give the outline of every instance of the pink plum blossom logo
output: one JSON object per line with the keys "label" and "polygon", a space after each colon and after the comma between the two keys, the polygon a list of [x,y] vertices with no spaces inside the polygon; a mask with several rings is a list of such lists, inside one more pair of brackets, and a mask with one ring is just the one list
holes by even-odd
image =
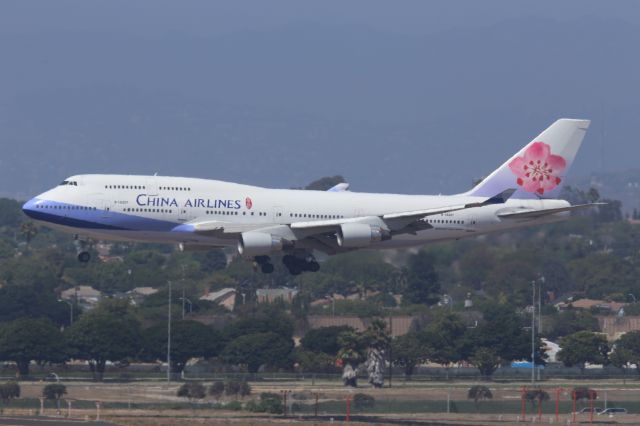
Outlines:
{"label": "pink plum blossom logo", "polygon": [[558,155],[552,154],[549,144],[538,141],[531,144],[524,152],[523,156],[514,158],[509,164],[509,168],[517,177],[516,183],[523,188],[524,191],[543,195],[545,191],[550,191],[560,184],[561,180],[560,175],[566,167],[566,162],[564,158]]}
{"label": "pink plum blossom logo", "polygon": [[246,197],[245,202],[245,204],[247,209],[251,209],[253,205],[253,203],[250,197]]}

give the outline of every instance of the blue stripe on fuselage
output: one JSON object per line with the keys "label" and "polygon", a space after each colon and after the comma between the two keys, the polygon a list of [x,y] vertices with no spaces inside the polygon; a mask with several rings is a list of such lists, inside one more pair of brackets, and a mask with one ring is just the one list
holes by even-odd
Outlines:
{"label": "blue stripe on fuselage", "polygon": [[149,218],[99,209],[94,209],[83,206],[44,200],[34,198],[23,205],[23,212],[31,218],[42,221],[76,228],[95,229],[141,231],[170,231],[180,223]]}

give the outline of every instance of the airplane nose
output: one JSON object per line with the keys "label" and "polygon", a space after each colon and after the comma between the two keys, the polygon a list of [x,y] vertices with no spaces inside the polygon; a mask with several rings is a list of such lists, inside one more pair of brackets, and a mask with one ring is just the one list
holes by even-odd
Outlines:
{"label": "airplane nose", "polygon": [[36,211],[36,203],[38,200],[37,198],[33,198],[25,203],[22,207],[22,209],[23,213],[32,218],[35,218],[36,214],[35,209]]}

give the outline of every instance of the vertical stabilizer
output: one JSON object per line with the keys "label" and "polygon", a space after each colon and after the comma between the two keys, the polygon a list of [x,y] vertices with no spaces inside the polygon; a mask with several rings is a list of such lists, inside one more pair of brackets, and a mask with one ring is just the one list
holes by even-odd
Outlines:
{"label": "vertical stabilizer", "polygon": [[518,188],[512,199],[553,198],[558,198],[562,186],[578,151],[590,123],[590,120],[566,119],[559,119],[518,152],[465,195],[489,197],[507,188]]}

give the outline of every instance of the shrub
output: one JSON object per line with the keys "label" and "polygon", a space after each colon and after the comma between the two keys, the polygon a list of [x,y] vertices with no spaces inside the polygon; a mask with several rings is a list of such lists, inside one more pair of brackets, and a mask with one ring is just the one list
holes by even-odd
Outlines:
{"label": "shrub", "polygon": [[477,410],[478,404],[479,400],[492,399],[493,396],[492,393],[488,387],[483,385],[473,385],[468,391],[468,396],[467,394],[468,399],[473,399]]}
{"label": "shrub", "polygon": [[11,381],[0,385],[0,398],[4,403],[8,403],[12,400],[20,397],[20,385],[16,382]]}
{"label": "shrub", "polygon": [[218,399],[223,395],[225,388],[225,387],[224,383],[220,381],[217,381],[212,383],[208,389],[208,393],[213,397],[217,399]]}
{"label": "shrub", "polygon": [[242,410],[242,403],[238,401],[232,401],[224,405],[224,409],[232,410],[234,411],[238,411]]}
{"label": "shrub", "polygon": [[59,400],[63,395],[67,394],[67,390],[65,385],[58,383],[53,383],[45,386],[42,391],[42,396],[49,400]]}
{"label": "shrub", "polygon": [[362,393],[358,393],[353,396],[353,408],[360,411],[362,410],[369,409],[373,408],[375,404],[375,397]]}
{"label": "shrub", "polygon": [[240,385],[239,392],[239,394],[242,398],[243,397],[250,395],[252,391],[251,386],[245,381],[243,381]]}
{"label": "shrub", "polygon": [[528,400],[534,407],[536,403],[537,404],[541,404],[545,401],[548,401],[550,398],[549,394],[545,391],[541,389],[534,389],[532,390],[527,390],[525,396],[526,400]]}
{"label": "shrub", "polygon": [[60,412],[60,398],[68,392],[65,385],[58,383],[53,383],[45,386],[42,391],[42,396],[49,400],[55,400],[58,412]]}
{"label": "shrub", "polygon": [[231,380],[225,383],[225,391],[227,395],[228,396],[232,396],[236,397],[240,392],[241,385],[240,382]]}
{"label": "shrub", "polygon": [[251,401],[247,404],[247,408],[251,411],[256,412],[262,412],[274,414],[282,414],[283,410],[282,401],[281,395],[274,393],[265,392],[260,395],[260,402]]}
{"label": "shrub", "polygon": [[191,402],[197,399],[203,399],[206,394],[205,387],[201,383],[197,382],[186,382],[178,389],[177,394],[178,397],[184,397],[188,398],[190,402]]}
{"label": "shrub", "polygon": [[573,392],[575,392],[575,396],[576,400],[580,400],[584,401],[589,400],[591,395],[592,400],[593,399],[597,399],[597,393],[595,390],[587,388],[588,387],[577,387],[573,389]]}

